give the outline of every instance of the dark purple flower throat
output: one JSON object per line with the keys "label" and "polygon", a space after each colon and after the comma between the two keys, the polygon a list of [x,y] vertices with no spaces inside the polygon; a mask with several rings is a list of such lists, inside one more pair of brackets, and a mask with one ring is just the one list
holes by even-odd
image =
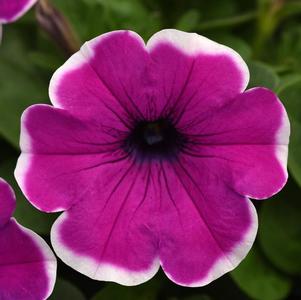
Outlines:
{"label": "dark purple flower throat", "polygon": [[185,144],[185,139],[183,135],[179,132],[173,124],[171,120],[165,118],[161,118],[154,121],[145,121],[145,120],[137,122],[130,133],[125,142],[125,147],[127,152],[132,152],[139,157],[143,159],[164,158],[173,158]]}

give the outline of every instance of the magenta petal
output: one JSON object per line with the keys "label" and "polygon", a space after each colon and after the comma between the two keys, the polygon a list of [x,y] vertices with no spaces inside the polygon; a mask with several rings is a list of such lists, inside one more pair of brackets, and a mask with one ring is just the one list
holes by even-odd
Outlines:
{"label": "magenta petal", "polygon": [[15,203],[15,198],[14,193],[10,186],[3,180],[0,177],[0,228],[7,223],[10,219],[15,209],[16,204]]}
{"label": "magenta petal", "polygon": [[93,189],[76,205],[61,215],[52,228],[51,235],[52,244],[57,255],[69,266],[94,279],[108,281],[114,281],[124,285],[137,285],[150,279],[159,270],[159,261],[157,256],[158,240],[157,234],[158,200],[154,196],[154,187],[150,180],[155,180],[157,174],[152,174],[151,166],[137,165],[130,161],[124,161],[117,164],[104,166],[98,170],[98,178],[93,184]]}
{"label": "magenta petal", "polygon": [[161,114],[168,114],[172,116],[175,121],[181,125],[192,121],[191,118],[197,113],[199,118],[209,114],[212,110],[226,103],[246,88],[249,80],[249,72],[247,66],[239,54],[230,48],[212,41],[204,37],[194,33],[188,33],[175,30],[162,30],[151,37],[147,44],[148,49],[151,57],[154,62],[154,71],[157,81],[155,100],[158,106],[158,110],[162,110]]}
{"label": "magenta petal", "polygon": [[207,168],[199,169],[183,160],[173,164],[165,164],[163,174],[166,183],[164,192],[170,196],[162,204],[162,213],[159,220],[160,236],[160,260],[163,269],[170,279],[179,284],[186,286],[203,286],[235,268],[247,254],[254,242],[257,230],[257,216],[256,211],[250,200],[237,194],[220,179],[213,174]]}
{"label": "magenta petal", "polygon": [[17,19],[27,12],[37,1],[38,0],[0,0],[0,23],[7,23],[15,21]]}
{"label": "magenta petal", "polygon": [[98,175],[98,167],[106,163],[117,161],[127,156],[118,148],[119,144],[116,140],[121,133],[111,132],[95,122],[76,118],[66,111],[46,105],[36,105],[27,109],[22,116],[22,124],[20,145],[22,150],[22,154],[19,159],[15,174],[17,180],[24,193],[35,207],[45,211],[58,211],[66,209],[76,202],[89,190],[91,183]]}
{"label": "magenta petal", "polygon": [[[30,230],[23,227],[17,223],[15,219],[11,219],[4,225],[0,229],[0,300],[43,300],[48,298],[52,291],[54,286],[56,275],[56,259],[46,242],[36,234]],[[0,181],[0,202],[14,203],[15,199],[9,186],[4,181]]]}
{"label": "magenta petal", "polygon": [[7,225],[0,229],[0,298],[4,300],[40,300],[47,299],[53,290],[56,274],[56,260],[48,245],[37,235],[33,232],[21,226],[13,218]]}
{"label": "magenta petal", "polygon": [[[65,108],[77,114],[82,114],[97,115],[101,114],[106,118],[108,113],[113,118],[118,116],[128,123],[133,121],[134,116],[141,118],[147,108],[145,104],[150,97],[149,92],[147,67],[150,60],[143,41],[141,37],[135,33],[130,31],[115,31],[110,33],[104,34],[84,44],[79,52],[72,56],[54,75],[50,84],[50,97],[52,102],[55,106]],[[119,119],[116,124],[120,123]]]}
{"label": "magenta petal", "polygon": [[217,110],[209,117],[191,126],[185,127],[185,132],[193,137],[193,145],[186,152],[188,159],[193,159],[200,167],[205,161],[216,174],[221,177],[240,194],[256,199],[265,199],[278,192],[285,184],[288,176],[287,171],[288,142],[290,129],[289,122],[285,109],[275,94],[265,88],[254,88],[243,93],[225,106]]}

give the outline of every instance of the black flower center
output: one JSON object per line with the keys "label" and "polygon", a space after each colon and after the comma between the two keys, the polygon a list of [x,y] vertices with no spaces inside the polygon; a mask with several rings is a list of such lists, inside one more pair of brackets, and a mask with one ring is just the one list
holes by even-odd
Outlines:
{"label": "black flower center", "polygon": [[125,141],[125,147],[128,152],[132,152],[142,158],[152,159],[153,158],[172,158],[176,155],[183,145],[184,139],[172,123],[172,122],[167,119],[159,119],[155,121],[139,121],[134,127],[132,131]]}

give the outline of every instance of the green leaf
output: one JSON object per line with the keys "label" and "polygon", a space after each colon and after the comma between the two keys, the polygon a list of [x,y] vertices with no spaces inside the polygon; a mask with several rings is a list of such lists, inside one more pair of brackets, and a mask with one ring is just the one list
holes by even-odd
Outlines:
{"label": "green leaf", "polygon": [[131,300],[135,299],[144,300],[156,300],[159,287],[160,287],[160,282],[155,278],[150,281],[141,285],[137,286],[127,287],[112,283],[108,284],[107,286],[94,296],[92,300],[105,300],[114,299]]}
{"label": "green leaf", "polygon": [[203,2],[200,11],[204,12],[203,13],[203,17],[210,22],[209,20],[215,21],[216,20],[222,20],[225,18],[232,18],[239,10],[239,5],[237,1],[233,0],[229,0],[225,1],[219,1],[218,4],[214,1],[201,1],[199,2]]}
{"label": "green leaf", "polygon": [[19,144],[19,127],[21,114],[27,107],[34,103],[45,102],[48,98],[47,92],[48,90],[48,84],[43,75],[28,62],[29,60],[28,48],[22,41],[22,37],[20,33],[12,29],[5,31],[4,39],[0,49],[0,134],[4,137],[17,148]]}
{"label": "green leaf", "polygon": [[289,155],[288,162],[289,168],[293,176],[299,185],[301,186],[301,155],[300,157],[301,149],[301,96],[301,79],[299,80],[296,78],[290,82],[292,83],[287,83],[279,92],[279,96],[285,106],[289,116],[291,125],[291,132],[289,150]]}
{"label": "green leaf", "polygon": [[278,85],[276,90],[277,94],[279,94],[284,90],[292,85],[296,83],[301,82],[301,74],[291,73],[288,74],[281,77],[280,83]]}
{"label": "green leaf", "polygon": [[274,200],[266,201],[263,205],[260,216],[260,222],[259,241],[265,253],[271,262],[280,269],[291,274],[301,274],[301,221],[301,212],[300,189],[291,179],[285,188],[285,189],[276,196]]}
{"label": "green leaf", "polygon": [[279,13],[280,15],[279,17],[284,19],[285,18],[286,18],[300,14],[301,14],[301,2],[297,1],[293,1],[285,3],[284,4],[282,8]]}
{"label": "green leaf", "polygon": [[184,13],[178,21],[175,26],[177,29],[185,31],[192,31],[196,29],[200,20],[200,15],[199,11],[192,9]]}
{"label": "green leaf", "polygon": [[236,283],[247,295],[253,299],[258,300],[278,300],[285,299],[289,293],[291,288],[291,283],[289,279],[275,270],[264,258],[259,251],[254,245],[249,254],[235,270],[231,272],[231,276]]}
{"label": "green leaf", "polygon": [[298,23],[294,26],[289,26],[282,31],[278,41],[277,39],[277,47],[275,47],[275,52],[276,56],[275,59],[272,55],[272,60],[276,61],[278,64],[282,65],[288,69],[300,73],[301,63],[300,57],[301,55],[301,27]]}
{"label": "green leaf", "polygon": [[135,0],[112,0],[108,1],[102,0],[77,0],[76,6],[74,4],[74,0],[53,0],[53,3],[67,16],[74,28],[81,38],[82,42],[95,37],[102,33],[109,31],[120,29],[130,29],[139,33],[144,37],[148,37],[161,28],[160,15],[155,12],[149,12],[145,7],[141,1]]}
{"label": "green leaf", "polygon": [[31,229],[40,234],[49,234],[52,225],[58,215],[56,214],[49,214],[41,212],[32,206],[28,201],[23,195],[16,182],[13,175],[16,162],[12,159],[7,159],[0,164],[0,176],[10,183],[14,190],[16,195],[17,203],[16,210],[14,216],[20,223],[26,227]]}
{"label": "green leaf", "polygon": [[69,282],[65,280],[61,279],[57,279],[57,281],[53,292],[49,299],[50,300],[86,300],[86,299],[82,292],[75,286]]}
{"label": "green leaf", "polygon": [[253,61],[248,64],[248,65],[250,73],[250,77],[249,88],[258,86],[265,87],[270,89],[275,90],[280,80],[278,76],[273,69],[269,66],[261,62]]}
{"label": "green leaf", "polygon": [[233,27],[241,25],[245,23],[247,23],[253,20],[257,17],[257,12],[255,11],[251,11],[242,14],[230,16],[231,17],[226,17],[218,19],[212,19],[207,21],[201,22],[199,26],[198,25],[198,29],[202,31],[205,30],[210,30],[224,28],[229,27]]}

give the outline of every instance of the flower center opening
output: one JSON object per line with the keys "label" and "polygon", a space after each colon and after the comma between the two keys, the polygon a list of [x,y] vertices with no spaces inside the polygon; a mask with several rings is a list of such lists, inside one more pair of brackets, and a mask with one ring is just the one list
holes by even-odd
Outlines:
{"label": "flower center opening", "polygon": [[183,144],[184,140],[182,136],[170,121],[166,119],[159,119],[155,121],[142,121],[138,122],[126,140],[125,144],[127,152],[133,152],[139,156],[143,158],[170,158],[174,157],[181,148]]}

